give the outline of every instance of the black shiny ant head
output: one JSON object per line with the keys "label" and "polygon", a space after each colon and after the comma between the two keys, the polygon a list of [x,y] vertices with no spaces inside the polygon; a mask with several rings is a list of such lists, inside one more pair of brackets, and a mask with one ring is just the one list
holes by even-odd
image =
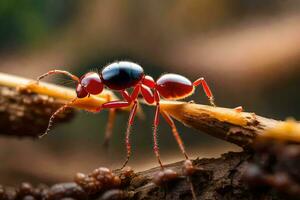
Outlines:
{"label": "black shiny ant head", "polygon": [[98,73],[92,72],[88,72],[90,73],[87,73],[81,77],[79,82],[76,87],[76,93],[78,98],[83,98],[89,95],[90,94],[95,95],[100,94],[103,90],[104,86],[100,77]]}

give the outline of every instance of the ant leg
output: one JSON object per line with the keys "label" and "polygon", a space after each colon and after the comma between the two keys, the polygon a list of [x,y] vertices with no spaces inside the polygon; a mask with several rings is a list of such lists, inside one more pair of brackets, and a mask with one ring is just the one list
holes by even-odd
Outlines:
{"label": "ant leg", "polygon": [[[110,140],[112,135],[112,131],[114,124],[116,115],[116,111],[113,107],[112,109],[109,109],[107,125],[106,126],[105,134],[103,144],[103,148],[107,151],[109,147]],[[111,95],[108,94],[107,97],[107,102],[111,101]],[[101,106],[98,111],[98,112],[101,111]]]}
{"label": "ant leg", "polygon": [[[154,144],[153,149],[159,163],[162,169],[164,169],[163,165],[160,158],[158,142],[157,141],[157,130],[159,123],[160,104],[160,97],[159,93],[155,88],[155,83],[152,77],[148,76],[147,75],[143,81],[141,89],[142,94],[147,103],[148,103],[152,104],[155,100],[156,104],[156,108],[154,120],[153,136],[153,140]],[[154,96],[150,89],[150,88],[154,89]]]}
{"label": "ant leg", "polygon": [[126,140],[127,157],[121,168],[122,169],[126,166],[130,158],[131,153],[131,149],[130,138],[131,128],[133,124],[135,115],[136,115],[137,107],[137,100],[138,94],[140,90],[140,85],[139,85],[135,87],[130,97],[134,102],[134,103],[131,110],[129,117],[128,123],[126,131],[125,142]]}
{"label": "ant leg", "polygon": [[193,199],[194,200],[196,200],[197,199],[196,194],[193,183],[192,184],[191,175],[193,175],[196,171],[197,169],[194,167],[191,161],[187,159],[184,163],[183,172],[183,173],[187,178],[187,182],[189,183],[191,192]]}
{"label": "ant leg", "polygon": [[130,96],[126,90],[120,91],[121,94],[125,100],[121,101],[120,100],[112,101],[102,104],[101,108],[117,108],[126,107],[130,105],[131,105],[132,101],[133,101],[138,98],[137,97],[140,89],[140,85],[137,85],[134,89],[131,95]]}
{"label": "ant leg", "polygon": [[[110,138],[111,138],[112,130],[114,124],[116,113],[115,109],[110,109],[109,112],[108,123],[106,129],[104,141],[104,147],[106,148],[108,147]],[[131,96],[129,96],[129,95],[126,91],[122,92],[122,96],[129,102],[131,103],[132,101],[132,99],[136,99],[140,89],[137,85],[137,87],[135,87],[133,92]],[[120,101],[110,101],[110,97],[108,97],[108,102],[114,102],[114,104],[116,103],[120,105]],[[112,104],[106,104],[106,105],[102,107],[106,107],[105,108],[108,106],[112,106]],[[126,103],[122,105],[127,105],[127,103]],[[100,109],[98,110],[101,110],[101,106]]]}
{"label": "ant leg", "polygon": [[156,85],[156,83],[152,77],[147,75],[146,75],[142,81],[142,84],[150,88],[154,89]]}
{"label": "ant leg", "polygon": [[77,82],[80,82],[80,79],[76,76],[67,71],[59,70],[51,70],[46,73],[42,75],[37,78],[37,82],[38,82],[42,79],[49,75],[54,74],[63,74],[68,76],[73,80]]}
{"label": "ant leg", "polygon": [[[166,113],[162,111],[161,113],[164,118],[171,127],[172,128],[172,132],[182,152],[186,159],[185,163],[184,164],[187,169],[186,170],[186,171],[189,170],[191,171],[193,168],[192,163],[189,159],[187,154],[185,150],[183,142],[178,132],[174,122],[170,116]],[[187,181],[190,186],[191,192],[194,200],[196,200],[196,198],[194,186],[192,182],[190,177],[188,175],[187,177]]]}
{"label": "ant leg", "polygon": [[163,117],[167,122],[170,126],[172,130],[173,136],[175,137],[177,144],[178,142],[178,146],[179,146],[182,153],[185,157],[187,159],[189,159],[187,153],[186,153],[184,145],[182,140],[178,132],[174,122],[170,116],[166,113],[162,111],[161,114]]}
{"label": "ant leg", "polygon": [[[194,169],[192,165],[192,163],[189,159],[184,147],[184,145],[181,139],[174,122],[170,116],[166,113],[165,112],[161,112],[162,115],[167,122],[171,127],[172,128],[172,132],[182,152],[186,159],[185,163],[184,164],[186,169],[185,170],[189,172],[191,174],[193,173]],[[196,196],[194,186],[188,173],[187,174],[187,181],[190,185],[190,187],[193,199],[196,200]]]}
{"label": "ant leg", "polygon": [[127,91],[121,91],[122,96],[123,96],[126,101],[114,101],[108,102],[102,105],[103,108],[117,108],[129,106],[133,101],[134,103],[131,109],[131,111],[129,117],[128,123],[126,131],[126,141],[127,157],[124,163],[121,168],[122,169],[126,166],[129,160],[131,153],[130,134],[131,126],[133,125],[134,119],[137,109],[137,100],[136,100],[140,89],[140,85],[137,85],[131,95],[129,95]]}
{"label": "ant leg", "polygon": [[62,112],[68,107],[72,104],[74,103],[77,98],[76,98],[71,101],[62,106],[55,111],[51,116],[49,120],[48,126],[45,132],[44,134],[43,132],[43,134],[38,137],[41,138],[48,134],[50,130],[51,126],[52,128],[53,121],[58,114]]}
{"label": "ant leg", "polygon": [[159,163],[162,169],[164,169],[163,165],[160,158],[158,142],[157,141],[157,130],[159,123],[160,104],[159,103],[160,99],[158,91],[155,90],[154,93],[154,95],[156,103],[156,108],[154,120],[153,137],[154,145],[153,149]]}
{"label": "ant leg", "polygon": [[126,144],[127,153],[127,157],[121,168],[122,169],[126,166],[130,158],[131,152],[130,136],[131,130],[131,126],[133,125],[134,119],[136,113],[137,107],[137,101],[135,100],[132,108],[130,114],[127,127],[126,132],[125,140]]}
{"label": "ant leg", "polygon": [[212,106],[216,106],[214,102],[214,98],[212,93],[207,83],[203,77],[201,78],[200,78],[193,82],[193,85],[196,87],[201,84],[202,84],[202,86],[206,95],[208,98],[210,102],[210,103]]}
{"label": "ant leg", "polygon": [[132,101],[130,98],[128,102],[127,98],[125,101],[119,100],[112,101],[102,104],[101,108],[118,108],[130,106],[130,105],[132,102]]}
{"label": "ant leg", "polygon": [[142,85],[141,88],[141,93],[143,97],[148,104],[153,104],[155,100],[154,97],[154,95],[150,88],[144,85]]}
{"label": "ant leg", "polygon": [[106,149],[108,149],[110,142],[111,137],[112,135],[112,131],[114,124],[116,116],[116,110],[114,109],[110,109],[109,112],[108,116],[108,120],[107,124],[104,138],[103,147]]}

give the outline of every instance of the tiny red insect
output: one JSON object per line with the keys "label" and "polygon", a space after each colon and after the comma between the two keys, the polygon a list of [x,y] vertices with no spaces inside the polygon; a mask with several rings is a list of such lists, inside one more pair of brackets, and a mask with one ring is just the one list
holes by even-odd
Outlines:
{"label": "tiny red insect", "polygon": [[[181,75],[168,73],[163,75],[155,81],[151,76],[145,75],[142,67],[136,63],[125,61],[121,61],[119,62],[115,62],[104,67],[100,73],[90,72],[85,74],[80,78],[66,71],[58,70],[52,70],[44,74],[38,78],[38,81],[51,74],[64,74],[72,78],[76,83],[76,90],[77,98],[83,98],[92,95],[96,95],[102,92],[104,87],[120,92],[124,99],[125,100],[110,101],[101,105],[99,109],[106,108],[110,109],[130,106],[133,103],[130,113],[126,133],[126,138],[127,158],[122,167],[123,169],[125,167],[129,160],[131,152],[131,147],[129,138],[130,134],[130,129],[134,121],[134,119],[137,109],[137,99],[139,94],[141,94],[147,103],[151,104],[156,103],[156,108],[154,120],[154,128],[153,132],[154,146],[153,148],[158,161],[161,167],[163,168],[159,153],[159,150],[157,140],[157,128],[159,124],[159,115],[160,113],[172,129],[172,132],[183,154],[187,160],[189,159],[175,125],[170,115],[160,109],[160,97],[170,100],[176,100],[185,98],[193,94],[195,87],[202,85],[203,89],[211,104],[215,107],[213,95],[207,83],[204,78],[200,78],[193,82]],[[69,105],[67,104],[55,112],[50,119],[49,126],[45,134],[48,132],[53,118],[61,111]],[[125,90],[133,87],[133,92],[130,94]]]}

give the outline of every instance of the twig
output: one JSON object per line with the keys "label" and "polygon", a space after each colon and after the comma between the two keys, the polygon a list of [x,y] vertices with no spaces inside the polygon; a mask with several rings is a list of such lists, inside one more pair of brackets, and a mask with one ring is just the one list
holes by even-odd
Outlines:
{"label": "twig", "polygon": [[[2,116],[2,124],[9,130],[0,133],[14,135],[29,135],[34,136],[46,127],[49,117],[58,107],[75,98],[75,94],[74,89],[67,88],[46,83],[35,84],[33,80],[18,77],[0,73],[0,85],[2,85],[0,93]],[[243,147],[248,146],[257,135],[261,134],[263,130],[273,127],[278,121],[258,116],[253,113],[238,112],[232,109],[208,106],[190,103],[171,101],[161,101],[161,109],[166,112],[179,121],[188,126],[205,132],[214,136],[233,143]],[[110,91],[105,90],[100,95],[76,100],[72,106],[73,107],[90,111],[95,111],[105,102],[109,99],[114,100],[118,98]],[[24,124],[32,120],[30,130],[24,129]],[[29,93],[25,92],[17,92],[21,87],[23,91],[29,91]],[[123,110],[129,110],[129,107]],[[139,112],[141,116],[141,110]]]}
{"label": "twig", "polygon": [[[45,95],[51,97],[64,103],[68,102],[76,98],[75,90],[70,88],[65,87],[47,83],[41,82],[37,85],[35,80],[28,79],[20,77],[2,73],[0,73],[0,85],[15,89],[17,90],[26,91],[29,93],[35,93],[41,95]],[[73,107],[90,111],[94,111],[98,109],[101,104],[106,103],[109,97],[111,101],[112,100],[116,100],[118,99],[112,92],[108,90],[104,90],[100,95],[95,96],[95,95],[81,99],[77,99],[72,105]]]}
{"label": "twig", "polygon": [[161,109],[169,114],[174,118],[185,125],[196,129],[204,132],[213,136],[221,139],[238,145],[242,147],[249,147],[249,146],[257,136],[263,134],[264,130],[271,128],[282,121],[279,121],[259,116],[253,113],[243,112],[239,112],[233,109],[209,106],[191,103],[172,101],[164,101],[160,103]]}
{"label": "twig", "polygon": [[[0,125],[1,129],[0,134],[8,136],[29,137],[36,137],[45,131],[47,127],[49,119],[52,113],[56,111],[60,106],[64,104],[64,101],[59,100],[43,95],[31,94],[27,93],[25,94],[19,93],[16,89],[2,86],[0,86]],[[58,115],[56,119],[56,122],[68,121],[74,116],[74,112],[68,110],[68,112],[64,112]]]}
{"label": "twig", "polygon": [[[0,125],[1,129],[0,134],[11,136],[27,137],[25,136],[36,137],[46,130],[50,117],[58,108],[67,103],[76,97],[74,89],[41,82],[37,85],[35,81],[11,75],[0,73]],[[111,91],[105,90],[99,96],[90,96],[89,98],[77,99],[71,106],[78,109],[82,109],[93,112],[97,110],[104,103],[108,101],[108,95],[111,100],[116,100],[117,98]],[[74,113],[75,112],[65,112],[58,115],[56,119],[57,122],[70,120]],[[122,109],[126,111],[130,109],[129,107]],[[138,113],[142,113],[140,109]]]}

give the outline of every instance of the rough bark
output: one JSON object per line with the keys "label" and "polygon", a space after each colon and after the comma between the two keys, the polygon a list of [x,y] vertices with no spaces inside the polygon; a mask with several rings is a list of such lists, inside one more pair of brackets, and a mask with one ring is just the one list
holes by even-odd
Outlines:
{"label": "rough bark", "polygon": [[[50,199],[56,199],[70,197],[74,199],[100,199],[113,189],[119,189],[123,191],[122,196],[131,199],[170,199],[174,200],[185,199],[191,199],[191,195],[190,186],[185,177],[180,177],[161,186],[157,186],[152,182],[152,178],[162,169],[158,167],[141,172],[133,173],[118,187],[114,187],[104,191],[103,190],[95,191],[92,193],[88,193],[74,182],[70,183],[60,183],[48,188],[46,186],[34,188],[32,187],[31,191],[38,191],[37,193],[29,192],[25,195],[22,192],[22,185],[20,188],[7,190],[3,189],[2,195],[13,199],[17,196],[34,196],[37,200],[43,197]],[[219,158],[213,159],[202,159],[196,160],[192,163],[201,169],[194,174],[191,179],[195,189],[196,193],[198,199],[257,199],[258,194],[252,193],[246,184],[242,180],[242,175],[246,168],[250,155],[244,152],[238,153],[228,153],[223,155]],[[182,162],[178,162],[165,167],[181,173],[182,168]],[[117,175],[122,172],[115,171]],[[273,195],[269,194],[270,198]]]}
{"label": "rough bark", "polygon": [[259,116],[254,113],[236,111],[235,109],[207,106],[193,103],[165,101],[161,103],[161,109],[166,112],[174,118],[182,123],[187,126],[204,132],[213,136],[229,142],[233,143],[242,147],[250,147],[256,137],[260,135],[264,134],[264,131],[274,127],[282,122],[279,121]]}
{"label": "rough bark", "polygon": [[[0,86],[0,125],[1,129],[0,134],[8,136],[29,137],[36,137],[45,131],[47,127],[50,117],[64,102],[45,95],[34,94],[18,92],[15,88]],[[66,112],[64,112],[58,115],[56,119],[57,122],[67,121],[67,120],[71,119],[74,114],[71,109]]]}
{"label": "rough bark", "polygon": [[[197,199],[243,199],[247,200],[251,199],[299,199],[300,187],[297,181],[300,177],[298,172],[300,151],[299,146],[296,147],[297,151],[296,162],[295,159],[295,151],[291,152],[291,147],[295,150],[294,145],[280,150],[284,152],[287,150],[294,159],[287,163],[286,157],[281,161],[273,162],[269,162],[272,155],[266,160],[266,155],[253,156],[251,152],[231,152],[224,154],[219,158],[207,158],[194,160],[193,165],[198,169],[190,178],[195,189]],[[11,199],[45,199],[49,200],[60,199],[76,199],[81,200],[92,199],[133,199],[137,200],[168,199],[173,200],[192,199],[190,187],[187,177],[182,175],[159,186],[153,184],[153,179],[161,170],[160,166],[159,167],[136,173],[130,170],[109,172],[102,168],[96,169],[89,175],[80,174],[75,175],[74,182],[58,183],[52,186],[41,185],[34,187],[27,183],[23,183],[17,188],[0,187],[0,199],[6,200]],[[262,174],[249,170],[249,166],[256,168],[261,165],[268,165],[269,173],[273,171],[274,175],[270,176],[268,173]],[[175,170],[178,174],[182,174],[183,161],[164,166],[167,169]],[[292,179],[287,179],[282,177],[282,172],[286,172]],[[78,177],[86,177],[83,182],[78,182]],[[264,176],[268,179],[263,185],[261,181]],[[280,173],[276,178],[276,170]],[[98,173],[104,170],[104,174]],[[255,159],[260,160],[255,163]]]}

